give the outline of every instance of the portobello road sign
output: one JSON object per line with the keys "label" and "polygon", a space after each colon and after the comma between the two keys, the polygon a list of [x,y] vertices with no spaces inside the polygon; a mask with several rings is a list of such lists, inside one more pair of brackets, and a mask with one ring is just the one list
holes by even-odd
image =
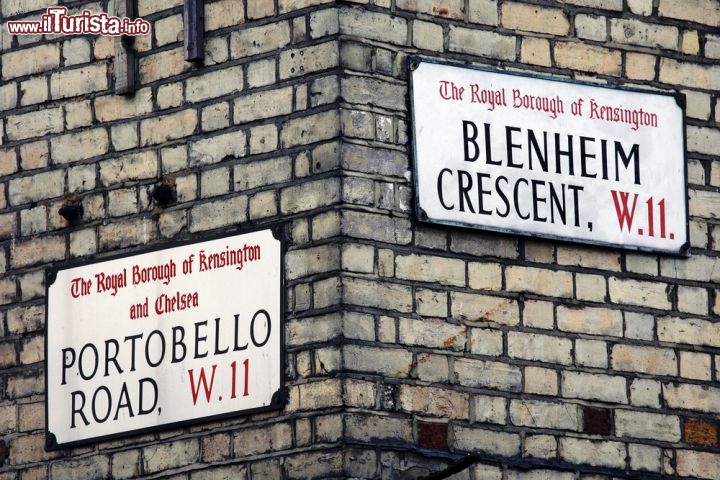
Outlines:
{"label": "portobello road sign", "polygon": [[282,322],[281,242],[268,229],[50,271],[48,277],[46,348],[47,416],[47,449],[52,449],[112,437],[248,412],[282,407],[281,382],[283,367],[281,356]]}

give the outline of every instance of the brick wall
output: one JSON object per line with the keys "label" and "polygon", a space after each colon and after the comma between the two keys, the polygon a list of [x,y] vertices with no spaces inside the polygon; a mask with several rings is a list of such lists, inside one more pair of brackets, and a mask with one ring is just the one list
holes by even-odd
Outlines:
{"label": "brick wall", "polygon": [[[720,193],[720,3],[716,0],[377,0],[336,2],[316,0],[205,1],[205,65],[183,60],[182,1],[138,0],[138,15],[153,24],[151,35],[136,37],[138,88],[132,96],[114,95],[115,39],[97,36],[9,36],[4,21],[39,17],[53,1],[3,0],[0,67],[0,442],[0,480],[44,478],[420,478],[472,453],[476,463],[453,479],[719,478],[720,346],[718,268]],[[691,258],[583,246],[422,224],[415,220],[409,137],[407,57],[413,56],[685,94]],[[44,269],[64,261],[91,259],[249,226],[287,225],[286,298],[287,408],[279,411],[45,452],[44,322]],[[83,221],[72,226],[56,213],[68,194],[80,197],[84,207]],[[178,200],[166,209],[155,204],[149,194],[162,177],[174,186]],[[68,3],[70,10],[113,11],[107,1]]]}

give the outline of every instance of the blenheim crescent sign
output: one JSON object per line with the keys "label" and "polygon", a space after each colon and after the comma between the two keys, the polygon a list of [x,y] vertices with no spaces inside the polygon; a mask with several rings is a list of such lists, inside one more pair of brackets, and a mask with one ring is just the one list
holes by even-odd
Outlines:
{"label": "blenheim crescent sign", "polygon": [[410,60],[417,217],[424,221],[550,238],[677,254],[688,254],[687,195],[683,112],[675,96],[596,86]]}
{"label": "blenheim crescent sign", "polygon": [[281,242],[270,229],[153,251],[48,272],[46,347],[47,417],[47,449],[53,449],[116,436],[255,411],[282,408],[282,303]]}

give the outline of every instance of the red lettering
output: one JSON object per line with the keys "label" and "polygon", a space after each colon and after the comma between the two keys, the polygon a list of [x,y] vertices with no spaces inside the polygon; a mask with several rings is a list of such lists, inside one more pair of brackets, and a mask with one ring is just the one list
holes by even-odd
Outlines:
{"label": "red lettering", "polygon": [[205,394],[206,401],[209,402],[213,386],[215,373],[217,365],[213,365],[211,377],[209,385],[208,385],[204,367],[200,371],[198,382],[196,384],[194,377],[194,370],[192,369],[188,370],[190,381],[191,392],[193,400],[193,404],[196,405],[197,400],[200,390],[201,384]]}
{"label": "red lettering", "polygon": [[[627,192],[619,192],[614,190],[610,190],[612,195],[621,232],[622,231],[626,222],[627,224],[628,231],[631,231],[638,194],[634,194],[632,206],[631,210],[628,213],[628,199],[630,194]],[[620,198],[618,200],[618,193]]]}

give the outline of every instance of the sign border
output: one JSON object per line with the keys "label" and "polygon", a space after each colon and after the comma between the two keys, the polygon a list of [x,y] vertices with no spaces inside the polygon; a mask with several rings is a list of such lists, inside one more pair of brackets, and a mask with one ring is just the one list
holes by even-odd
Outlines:
{"label": "sign border", "polygon": [[[572,244],[579,244],[613,248],[629,251],[670,254],[676,256],[687,257],[691,255],[689,218],[687,143],[686,130],[687,125],[686,106],[686,96],[681,92],[647,90],[620,85],[600,84],[565,77],[557,78],[535,72],[521,71],[509,71],[488,66],[471,65],[433,58],[412,55],[407,58],[407,71],[409,83],[409,91],[408,100],[411,125],[409,129],[411,136],[410,146],[412,159],[415,195],[414,196],[414,210],[417,221],[428,224],[441,225],[506,234],[524,238],[538,238]],[[682,111],[682,127],[683,169],[685,225],[686,241],[677,251],[647,247],[581,239],[556,235],[521,231],[513,229],[463,222],[430,218],[420,205],[417,149],[416,138],[415,98],[413,80],[415,71],[422,63],[426,63],[483,72],[586,86],[598,88],[672,97]]]}
{"label": "sign border", "polygon": [[[286,299],[285,260],[289,235],[287,222],[264,227],[238,228],[215,233],[196,238],[155,245],[117,254],[112,254],[87,260],[76,259],[59,263],[54,266],[45,269],[45,332],[44,336],[45,402],[45,451],[54,451],[83,445],[94,444],[121,438],[134,437],[147,433],[158,432],[214,421],[284,409],[289,399],[289,392],[286,386],[286,374],[285,321]],[[48,344],[49,290],[60,271],[82,266],[86,266],[129,257],[236,236],[253,233],[269,230],[272,235],[280,244],[280,283],[279,287],[280,303],[280,353],[279,389],[273,393],[270,404],[266,406],[208,416],[126,431],[64,443],[58,443],[55,434],[49,430],[48,364],[49,342]]]}

